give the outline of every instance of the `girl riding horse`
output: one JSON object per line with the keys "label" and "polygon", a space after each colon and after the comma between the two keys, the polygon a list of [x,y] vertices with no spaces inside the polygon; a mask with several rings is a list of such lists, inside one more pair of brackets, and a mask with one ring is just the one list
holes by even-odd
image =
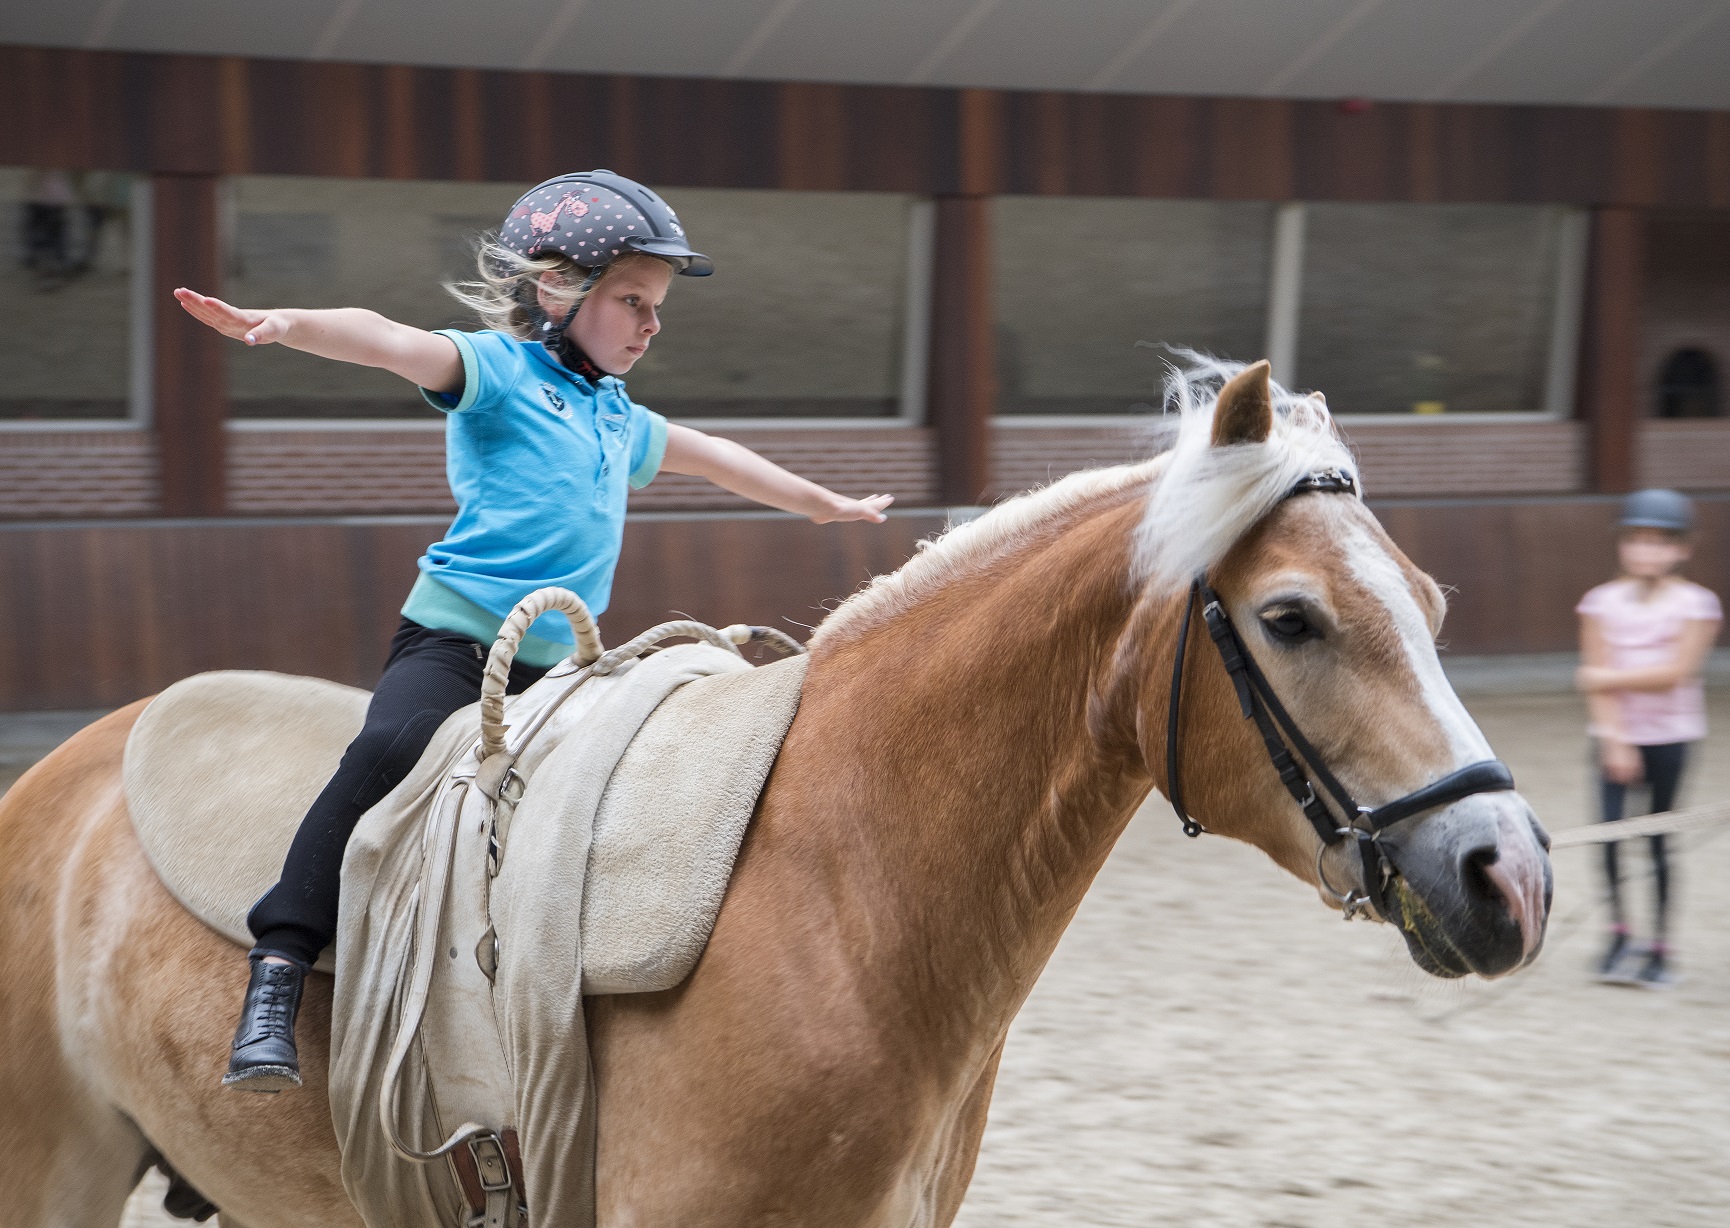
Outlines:
{"label": "girl riding horse", "polygon": [[[479,281],[450,289],[490,327],[482,331],[423,331],[363,310],[241,309],[184,288],[174,292],[187,311],[222,333],[251,345],[278,343],[331,359],[383,368],[416,384],[429,404],[447,413],[447,470],[459,510],[449,532],[424,555],[362,728],[300,826],[277,883],[251,909],[251,975],[223,1084],[270,1093],[301,1084],[294,1030],[305,974],[335,936],[342,852],[359,818],[408,774],[446,716],[478,699],[488,647],[518,600],[549,584],[577,591],[596,615],[605,609],[621,544],[627,493],[665,471],[703,477],[732,492],[818,522],[882,520],[891,495],[849,499],[803,479],[735,443],[672,423],[629,399],[622,380],[661,330],[658,312],[673,275],[707,276],[712,262],[691,247],[673,210],[649,188],[607,170],[549,179],[523,196],[478,253]],[[511,670],[510,691],[519,692],[574,650],[573,632],[563,614],[548,613],[529,628]]]}

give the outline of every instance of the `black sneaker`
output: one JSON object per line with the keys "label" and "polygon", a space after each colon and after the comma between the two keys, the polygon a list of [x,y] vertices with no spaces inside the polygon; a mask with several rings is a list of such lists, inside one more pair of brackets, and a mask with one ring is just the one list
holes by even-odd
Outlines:
{"label": "black sneaker", "polygon": [[1631,953],[1626,930],[1616,929],[1611,931],[1608,948],[1597,966],[1596,980],[1609,984],[1632,984],[1637,981],[1631,965]]}
{"label": "black sneaker", "polygon": [[254,955],[241,1017],[232,1045],[230,1065],[222,1081],[223,1085],[263,1093],[275,1093],[301,1084],[294,1034],[306,969],[298,964],[269,962]]}
{"label": "black sneaker", "polygon": [[1671,988],[1678,983],[1680,978],[1667,966],[1666,953],[1662,948],[1653,948],[1647,954],[1644,962],[1634,979],[1640,987],[1654,990]]}

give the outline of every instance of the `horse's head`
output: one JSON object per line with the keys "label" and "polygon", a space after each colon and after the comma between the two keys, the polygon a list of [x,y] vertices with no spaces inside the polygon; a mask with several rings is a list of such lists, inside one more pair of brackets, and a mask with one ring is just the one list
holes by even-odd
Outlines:
{"label": "horse's head", "polygon": [[[1500,774],[1490,747],[1444,677],[1434,644],[1446,607],[1441,591],[1394,544],[1356,495],[1354,467],[1319,402],[1271,387],[1265,363],[1235,373],[1211,404],[1195,399],[1193,377],[1179,386],[1184,412],[1178,443],[1148,501],[1138,550],[1145,586],[1135,644],[1143,684],[1139,729],[1146,764],[1170,797],[1168,731],[1175,727],[1177,775],[1184,807],[1206,830],[1254,843],[1336,906],[1377,915],[1401,928],[1414,961],[1435,976],[1500,975],[1531,961],[1542,942],[1550,900],[1548,841],[1528,804]],[[1440,782],[1443,791],[1412,799],[1414,814],[1348,815],[1325,785],[1335,783],[1366,812]],[[1176,640],[1190,623],[1176,726],[1169,719]],[[1301,779],[1283,781],[1273,762],[1282,746],[1292,751]],[[1237,646],[1252,659],[1235,679],[1226,666]],[[1312,781],[1326,808],[1298,803]],[[1207,617],[1202,608],[1215,593],[1219,604]]]}

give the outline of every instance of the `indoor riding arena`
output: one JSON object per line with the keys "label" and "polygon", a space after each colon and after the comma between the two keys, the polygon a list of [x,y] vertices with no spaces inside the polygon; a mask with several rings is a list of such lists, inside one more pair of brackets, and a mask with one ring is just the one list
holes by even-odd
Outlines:
{"label": "indoor riding arena", "polygon": [[[836,0],[499,0],[484,6],[330,0],[259,12],[205,0],[78,0],[0,13],[0,937],[0,1085],[0,1184],[26,1153],[43,1199],[0,1212],[0,1228],[158,1228],[215,1212],[227,1228],[391,1224],[372,1152],[425,1180],[453,1228],[528,1222],[870,1225],[1537,1226],[1707,1228],[1730,1197],[1730,646],[1719,611],[1730,583],[1730,8],[1713,2],[944,0],[864,6]],[[484,689],[440,707],[395,775],[354,805],[361,842],[417,787],[466,788],[485,817],[469,852],[489,919],[537,808],[527,740],[590,718],[530,701],[553,684],[615,696],[686,648],[701,683],[774,669],[775,630],[808,648],[797,712],[775,729],[706,904],[682,979],[631,994],[564,977],[576,1098],[549,1119],[510,1055],[500,1117],[426,1164],[377,1123],[372,1092],[325,1085],[352,1067],[359,845],[348,845],[335,981],[293,960],[302,1085],[268,1097],[218,1083],[255,1011],[240,917],[198,908],[134,829],[137,711],[79,731],[199,673],[262,670],[377,691],[408,618],[483,673],[574,654],[501,710],[518,743],[433,734]],[[426,1121],[454,1130],[438,1048],[401,1021],[461,980],[492,1003],[508,1056],[511,954],[428,924],[437,856],[380,932],[403,939],[389,1015]],[[605,183],[655,236],[609,241],[610,269],[510,239],[606,224]],[[564,542],[606,524],[562,570],[479,554],[481,520]],[[274,796],[212,818],[178,872],[219,878]],[[504,297],[531,337],[453,297],[488,234],[482,269],[531,269]],[[545,1212],[539,1121],[568,1125],[580,1213]],[[581,617],[510,612],[546,585],[579,590],[613,656],[585,655]],[[312,800],[360,724],[365,698],[338,688],[354,719],[312,731],[333,748],[313,777],[253,774]],[[718,743],[756,746],[767,718],[713,704]],[[598,892],[608,775],[597,764],[587,890]],[[635,349],[610,367],[595,332],[628,306]],[[487,452],[518,427],[468,425],[541,408],[527,452]],[[286,1140],[296,1161],[273,1190],[258,1155],[245,1138]],[[248,712],[257,755],[313,735]],[[487,404],[494,371],[480,329],[528,375]],[[596,474],[559,468],[573,407]],[[1228,485],[1253,452],[1283,486]],[[615,290],[651,266],[664,305]],[[161,989],[104,968],[161,959]],[[629,641],[674,619],[670,654]],[[1424,887],[1431,844],[1451,886]],[[686,873],[655,850],[654,882]]]}

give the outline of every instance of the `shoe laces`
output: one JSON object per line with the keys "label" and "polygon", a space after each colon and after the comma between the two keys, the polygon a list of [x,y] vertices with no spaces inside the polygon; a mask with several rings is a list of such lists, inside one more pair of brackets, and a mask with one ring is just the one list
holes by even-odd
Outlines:
{"label": "shoe laces", "polygon": [[290,1031],[290,1016],[294,1001],[294,991],[298,970],[286,965],[266,965],[258,994],[256,1018],[273,1035],[284,1035]]}

